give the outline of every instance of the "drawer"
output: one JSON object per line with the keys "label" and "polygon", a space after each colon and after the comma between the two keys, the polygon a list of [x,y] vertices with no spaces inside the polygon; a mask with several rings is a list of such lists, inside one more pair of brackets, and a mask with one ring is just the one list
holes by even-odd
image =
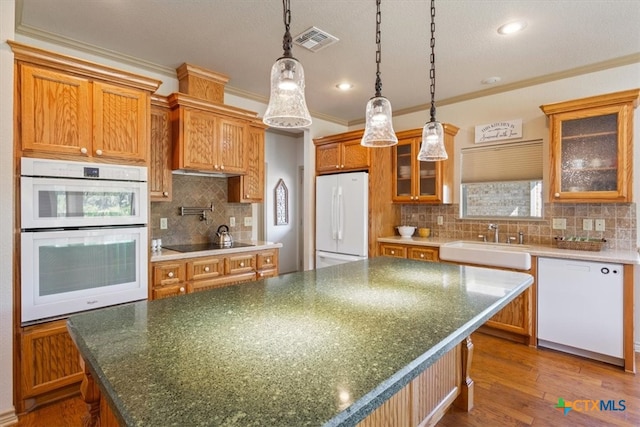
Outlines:
{"label": "drawer", "polygon": [[408,247],[408,258],[410,259],[424,261],[438,261],[438,249],[434,248],[412,247]]}
{"label": "drawer", "polygon": [[200,258],[187,262],[187,276],[188,280],[193,280],[208,279],[218,277],[224,275],[224,258],[218,257],[212,257],[210,258]]}
{"label": "drawer", "polygon": [[256,255],[256,260],[257,270],[270,269],[274,269],[277,265],[277,251],[264,251],[266,252],[261,252]]}
{"label": "drawer", "polygon": [[386,256],[402,258],[407,258],[407,249],[405,246],[395,245],[390,245],[384,244],[386,245],[381,245],[381,255]]}
{"label": "drawer", "polygon": [[185,280],[185,264],[180,262],[174,263],[153,263],[153,286],[160,286],[176,284]]}
{"label": "drawer", "polygon": [[231,255],[226,258],[227,262],[227,267],[226,274],[237,274],[249,272],[254,272],[256,269],[255,263],[256,263],[256,254],[245,255],[241,254]]}

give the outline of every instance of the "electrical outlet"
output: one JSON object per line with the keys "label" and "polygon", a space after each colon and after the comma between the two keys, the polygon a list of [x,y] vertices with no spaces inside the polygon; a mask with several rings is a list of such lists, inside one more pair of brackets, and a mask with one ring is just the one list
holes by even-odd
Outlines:
{"label": "electrical outlet", "polygon": [[247,227],[251,227],[252,225],[252,217],[244,217],[244,226]]}
{"label": "electrical outlet", "polygon": [[554,229],[561,230],[565,230],[566,228],[566,219],[564,218],[553,218],[552,228]]}
{"label": "electrical outlet", "polygon": [[605,220],[603,219],[596,219],[595,222],[595,230],[598,231],[605,231]]}
{"label": "electrical outlet", "polygon": [[168,228],[167,218],[160,218],[160,229],[165,230]]}
{"label": "electrical outlet", "polygon": [[585,231],[589,231],[593,230],[593,220],[591,219],[583,219],[583,230]]}
{"label": "electrical outlet", "polygon": [[437,216],[437,225],[443,225],[443,216]]}
{"label": "electrical outlet", "polygon": [[235,217],[230,217],[229,219],[230,227],[234,227],[236,226]]}

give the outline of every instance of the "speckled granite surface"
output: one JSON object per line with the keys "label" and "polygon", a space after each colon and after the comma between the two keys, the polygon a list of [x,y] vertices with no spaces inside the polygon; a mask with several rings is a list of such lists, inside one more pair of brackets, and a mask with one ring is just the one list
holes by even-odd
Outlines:
{"label": "speckled granite surface", "polygon": [[478,327],[531,284],[531,276],[521,273],[381,257],[312,271],[284,275],[262,281],[167,299],[127,304],[72,316],[68,321],[70,333],[115,411],[125,424],[133,426],[315,426],[354,425]]}

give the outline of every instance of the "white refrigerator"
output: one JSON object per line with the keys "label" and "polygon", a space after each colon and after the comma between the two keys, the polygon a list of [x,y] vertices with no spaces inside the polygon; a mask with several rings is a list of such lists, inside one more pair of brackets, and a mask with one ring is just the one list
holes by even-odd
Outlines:
{"label": "white refrigerator", "polygon": [[346,173],[320,176],[316,178],[316,268],[339,264],[368,258],[368,173],[364,172]]}

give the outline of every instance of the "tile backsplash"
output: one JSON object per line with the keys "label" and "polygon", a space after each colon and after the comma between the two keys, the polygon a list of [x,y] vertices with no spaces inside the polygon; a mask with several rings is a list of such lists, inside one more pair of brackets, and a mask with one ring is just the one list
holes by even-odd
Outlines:
{"label": "tile backsplash", "polygon": [[[244,218],[252,216],[251,204],[227,203],[227,178],[173,174],[173,181],[172,202],[151,202],[150,228],[151,238],[161,238],[164,246],[189,243],[205,243],[213,240],[218,227],[223,224],[229,225],[229,217],[235,217],[236,227],[230,227],[230,233],[235,240],[247,240],[251,238],[251,227],[244,227]],[[180,216],[180,207],[210,207],[213,202],[214,212],[206,211],[207,219],[203,222],[199,215]],[[168,229],[160,230],[160,218],[167,218]]]}
{"label": "tile backsplash", "polygon": [[[459,204],[431,206],[426,205],[403,205],[401,209],[402,225],[408,225],[431,228],[431,236],[465,240],[479,240],[479,235],[485,235],[490,241],[493,233],[488,230],[488,223],[494,223],[499,225],[501,243],[510,236],[517,237],[519,230],[524,232],[525,244],[532,244],[554,246],[554,236],[574,236],[606,239],[605,248],[619,250],[636,250],[636,203],[576,204],[544,203],[543,220],[523,220],[459,219]],[[605,232],[583,230],[583,219],[605,219]],[[552,218],[566,218],[566,230],[556,230],[552,228]],[[442,216],[443,224],[437,225],[437,216]]]}

